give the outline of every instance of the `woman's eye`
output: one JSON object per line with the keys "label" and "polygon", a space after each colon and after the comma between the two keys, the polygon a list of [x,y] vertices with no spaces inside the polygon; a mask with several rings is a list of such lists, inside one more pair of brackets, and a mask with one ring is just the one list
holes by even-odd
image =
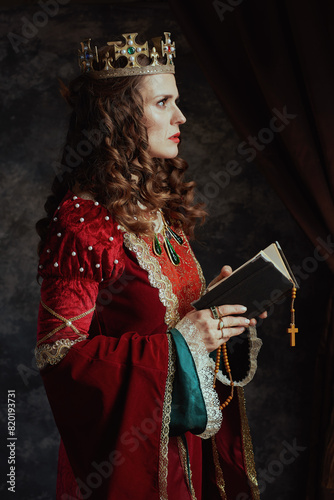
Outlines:
{"label": "woman's eye", "polygon": [[166,103],[168,98],[165,98],[161,100],[157,103],[159,107],[163,107],[165,106],[165,102]]}

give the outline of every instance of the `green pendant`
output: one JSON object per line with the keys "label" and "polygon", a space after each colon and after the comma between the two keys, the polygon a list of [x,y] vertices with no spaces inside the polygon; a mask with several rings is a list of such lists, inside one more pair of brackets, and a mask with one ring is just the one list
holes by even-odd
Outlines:
{"label": "green pendant", "polygon": [[161,246],[157,236],[158,235],[154,234],[153,246],[153,250],[156,256],[161,256],[162,252]]}
{"label": "green pendant", "polygon": [[169,233],[178,244],[182,245],[183,243],[183,239],[168,226],[167,230]]}
{"label": "green pendant", "polygon": [[165,244],[167,253],[172,263],[176,266],[178,266],[180,263],[180,259],[170,242],[166,236],[165,235],[164,241],[165,239]]}

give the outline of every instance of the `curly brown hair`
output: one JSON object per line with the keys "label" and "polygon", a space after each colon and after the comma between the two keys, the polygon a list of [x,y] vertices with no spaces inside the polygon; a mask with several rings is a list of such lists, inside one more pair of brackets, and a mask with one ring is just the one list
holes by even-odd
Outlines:
{"label": "curly brown hair", "polygon": [[144,111],[142,98],[138,88],[143,76],[128,76],[97,80],[86,74],[82,74],[71,82],[68,88],[60,81],[60,92],[72,108],[68,133],[62,157],[62,172],[55,177],[52,186],[52,194],[48,197],[44,207],[48,215],[37,222],[36,229],[41,239],[39,247],[41,253],[51,219],[56,209],[68,190],[75,186],[87,193],[110,211],[118,222],[130,231],[139,234],[152,235],[152,227],[150,222],[142,216],[143,212],[138,203],[144,204],[148,212],[162,209],[166,218],[181,225],[189,237],[194,237],[194,228],[199,219],[203,221],[206,214],[203,203],[194,205],[194,193],[195,183],[185,181],[185,173],[188,167],[187,163],[179,157],[172,159],[151,158],[148,152],[148,137],[146,128],[143,122]]}

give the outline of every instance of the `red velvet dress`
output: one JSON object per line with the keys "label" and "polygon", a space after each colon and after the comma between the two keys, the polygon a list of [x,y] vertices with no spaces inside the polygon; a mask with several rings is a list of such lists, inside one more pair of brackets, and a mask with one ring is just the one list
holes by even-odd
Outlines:
{"label": "red velvet dress", "polygon": [[[145,500],[234,499],[242,493],[249,496],[239,497],[259,499],[250,440],[241,386],[225,411],[221,430],[212,438],[202,439],[189,431],[184,436],[169,437],[169,428],[176,353],[171,331],[191,308],[191,302],[203,294],[205,286],[202,272],[184,235],[178,227],[173,229],[183,237],[184,243],[174,245],[182,263],[174,267],[164,250],[159,258],[154,255],[151,242],[127,232],[114,221],[110,213],[96,202],[77,197],[69,192],[56,211],[39,264],[39,272],[42,278],[36,355],[55,420],[61,436],[58,469],[57,500],[75,499],[112,500]],[[218,382],[218,391],[222,401],[229,393],[229,388]]]}

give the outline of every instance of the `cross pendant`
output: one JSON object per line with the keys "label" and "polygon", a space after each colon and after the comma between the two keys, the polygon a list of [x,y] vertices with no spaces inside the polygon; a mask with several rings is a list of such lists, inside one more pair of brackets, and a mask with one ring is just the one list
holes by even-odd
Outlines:
{"label": "cross pendant", "polygon": [[287,332],[290,333],[290,346],[295,346],[295,333],[298,333],[298,328],[296,328],[294,323],[291,323],[290,326],[291,327],[287,329]]}

